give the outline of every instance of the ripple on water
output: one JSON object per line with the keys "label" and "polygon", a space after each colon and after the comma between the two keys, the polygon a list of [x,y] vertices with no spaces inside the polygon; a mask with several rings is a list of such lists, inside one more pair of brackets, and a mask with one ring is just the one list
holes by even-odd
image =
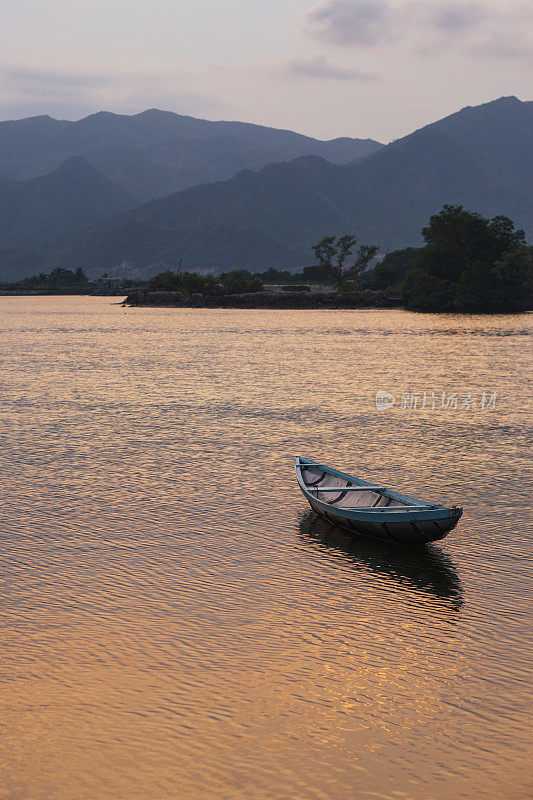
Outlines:
{"label": "ripple on water", "polygon": [[[216,800],[357,797],[420,800],[525,797],[526,691],[530,661],[526,646],[529,596],[526,375],[528,315],[501,317],[429,316],[397,311],[325,312],[124,309],[105,298],[0,298],[3,393],[0,462],[3,490],[0,526],[0,605],[2,657],[0,672],[2,799],[163,800],[178,797]],[[295,487],[291,458],[298,452],[434,500],[461,503],[466,512],[457,529],[439,545],[405,549],[346,535],[313,516]],[[375,410],[375,391],[423,391],[429,387],[438,392],[498,391],[496,409]]]}

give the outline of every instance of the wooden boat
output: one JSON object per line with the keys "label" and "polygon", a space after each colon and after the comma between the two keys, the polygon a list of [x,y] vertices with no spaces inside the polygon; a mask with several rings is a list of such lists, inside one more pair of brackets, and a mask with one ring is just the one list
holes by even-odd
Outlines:
{"label": "wooden boat", "polygon": [[295,460],[296,475],[300,488],[313,510],[332,523],[355,533],[368,535],[382,539],[404,543],[427,543],[444,538],[457,524],[464,510],[456,506],[450,508],[425,502],[351,476],[316,462],[297,456]]}

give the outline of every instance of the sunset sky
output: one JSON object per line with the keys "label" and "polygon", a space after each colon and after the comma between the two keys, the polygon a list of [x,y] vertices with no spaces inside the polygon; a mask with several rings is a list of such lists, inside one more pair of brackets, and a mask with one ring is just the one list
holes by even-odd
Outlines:
{"label": "sunset sky", "polygon": [[371,137],[386,142],[462,107],[513,94],[524,100],[531,99],[533,64],[533,3],[529,0],[363,0],[209,0],[151,0],[24,0],[4,0],[0,60],[0,119],[10,119],[46,113],[73,120],[102,109],[130,114],[152,107],[213,119],[236,119],[296,130],[321,138],[344,136]]}

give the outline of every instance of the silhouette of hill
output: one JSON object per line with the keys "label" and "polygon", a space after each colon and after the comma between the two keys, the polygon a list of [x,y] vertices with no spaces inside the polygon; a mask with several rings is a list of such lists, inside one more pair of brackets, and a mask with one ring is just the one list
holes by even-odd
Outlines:
{"label": "silhouette of hill", "polygon": [[213,122],[152,109],[132,116],[100,112],[75,122],[56,120],[48,116],[42,116],[0,123],[0,178],[25,180],[49,173],[73,156],[81,156],[97,170],[134,195],[142,202],[203,183],[226,179],[245,168],[257,170],[270,163],[290,160],[305,155],[318,155],[334,163],[346,163],[377,150],[382,146],[376,141],[344,138],[324,142],[293,132],[238,122]]}
{"label": "silhouette of hill", "polygon": [[0,241],[4,248],[24,248],[41,247],[69,231],[78,230],[133,206],[138,202],[135,197],[99,173],[79,156],[70,159],[49,175],[26,181],[0,180]]}
{"label": "silhouette of hill", "polygon": [[533,230],[533,104],[510,96],[476,107],[467,108],[396,141],[368,156],[341,167],[314,156],[268,166],[258,172],[244,170],[228,181],[198,186],[125,212],[63,242],[62,251],[71,264],[87,268],[124,266],[149,274],[164,265],[173,265],[183,258],[188,268],[240,268],[297,267],[310,262],[310,246],[324,235],[354,232],[365,242],[378,244],[383,250],[420,244],[420,231],[430,216],[447,203],[459,204],[488,216],[507,214],[531,236]]}

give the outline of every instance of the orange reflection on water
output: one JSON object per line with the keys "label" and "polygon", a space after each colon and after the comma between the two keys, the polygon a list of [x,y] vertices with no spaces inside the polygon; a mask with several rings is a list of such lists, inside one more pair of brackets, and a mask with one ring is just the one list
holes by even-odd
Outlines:
{"label": "orange reflection on water", "polygon": [[[164,798],[273,800],[344,797],[427,798],[524,796],[523,760],[528,727],[523,709],[527,654],[525,647],[526,522],[524,378],[528,370],[527,317],[436,317],[396,312],[248,312],[122,308],[106,298],[1,298],[4,396],[0,466],[4,489],[0,550],[2,670],[0,676],[0,797],[33,800],[160,800]],[[315,456],[366,477],[433,499],[460,503],[467,510],[459,527],[439,547],[407,551],[345,536],[306,512],[292,475],[292,453]],[[500,392],[496,410],[375,410],[375,392],[381,388],[400,396],[403,391]]]}

